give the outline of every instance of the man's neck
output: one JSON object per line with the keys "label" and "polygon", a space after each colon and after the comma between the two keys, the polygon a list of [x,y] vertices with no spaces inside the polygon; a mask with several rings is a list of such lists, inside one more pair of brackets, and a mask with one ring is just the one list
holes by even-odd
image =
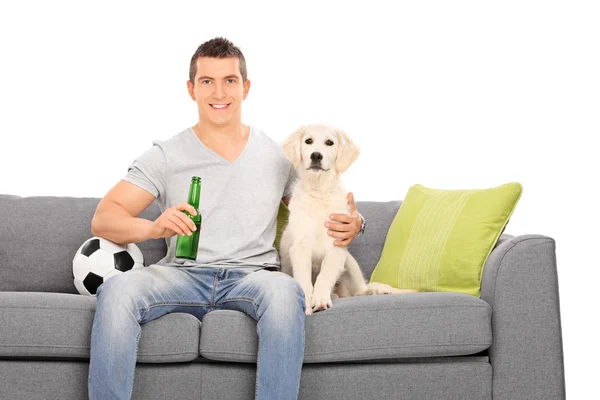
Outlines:
{"label": "man's neck", "polygon": [[194,131],[199,138],[204,142],[217,143],[227,143],[245,141],[249,132],[249,127],[241,123],[234,125],[221,126],[209,125],[198,122],[193,128]]}

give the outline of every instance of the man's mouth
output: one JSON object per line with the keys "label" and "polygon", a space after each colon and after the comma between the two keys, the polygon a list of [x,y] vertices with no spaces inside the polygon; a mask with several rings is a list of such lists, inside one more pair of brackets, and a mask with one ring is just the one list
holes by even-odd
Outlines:
{"label": "man's mouth", "polygon": [[227,103],[229,104],[210,104],[211,107],[216,110],[223,110],[228,108],[228,106],[232,103]]}

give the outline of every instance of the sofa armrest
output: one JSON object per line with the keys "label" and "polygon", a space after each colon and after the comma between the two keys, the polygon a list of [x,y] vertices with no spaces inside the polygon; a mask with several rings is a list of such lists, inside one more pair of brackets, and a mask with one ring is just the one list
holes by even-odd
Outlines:
{"label": "sofa armrest", "polygon": [[524,235],[515,237],[504,235],[490,255],[484,267],[481,286],[481,298],[492,306],[493,311],[492,324],[492,344],[489,350],[489,355],[493,370],[493,399],[565,399],[564,367],[555,248],[555,242],[552,238],[540,235]]}

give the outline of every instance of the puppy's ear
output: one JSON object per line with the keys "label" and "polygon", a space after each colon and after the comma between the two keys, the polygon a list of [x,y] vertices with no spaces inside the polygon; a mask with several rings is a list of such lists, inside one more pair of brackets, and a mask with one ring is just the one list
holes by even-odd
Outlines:
{"label": "puppy's ear", "polygon": [[347,170],[350,165],[356,160],[360,152],[358,147],[343,130],[335,129],[338,137],[338,148],[336,158],[335,166],[338,173],[342,173]]}
{"label": "puppy's ear", "polygon": [[282,147],[283,152],[285,157],[289,159],[293,164],[295,169],[299,166],[301,162],[301,140],[304,133],[306,129],[306,125],[301,126],[295,131],[283,142]]}

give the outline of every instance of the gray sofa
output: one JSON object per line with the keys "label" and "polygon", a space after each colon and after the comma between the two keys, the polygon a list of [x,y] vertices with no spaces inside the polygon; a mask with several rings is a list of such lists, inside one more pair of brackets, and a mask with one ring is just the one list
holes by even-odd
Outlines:
{"label": "gray sofa", "polygon": [[[305,357],[299,398],[335,400],[395,398],[412,399],[561,399],[565,397],[562,345],[554,239],[542,235],[502,236],[486,263],[479,298],[456,293],[420,293],[412,295],[374,296],[336,299],[332,309],[306,317]],[[90,223],[99,198],[0,196],[0,399],[86,399],[90,337],[96,298],[79,295],[72,282],[72,257],[82,242],[91,236]],[[190,315],[174,312],[142,326],[134,388],[134,399],[253,399],[257,340],[255,320],[238,311],[213,311],[201,321]],[[368,221],[368,232],[354,241],[350,248],[368,278],[378,260],[389,227],[401,201],[379,202],[362,201],[356,205]],[[151,240],[138,244],[148,265],[160,259],[166,251],[164,240]],[[152,204],[140,217],[155,219],[159,214],[157,204]]]}

